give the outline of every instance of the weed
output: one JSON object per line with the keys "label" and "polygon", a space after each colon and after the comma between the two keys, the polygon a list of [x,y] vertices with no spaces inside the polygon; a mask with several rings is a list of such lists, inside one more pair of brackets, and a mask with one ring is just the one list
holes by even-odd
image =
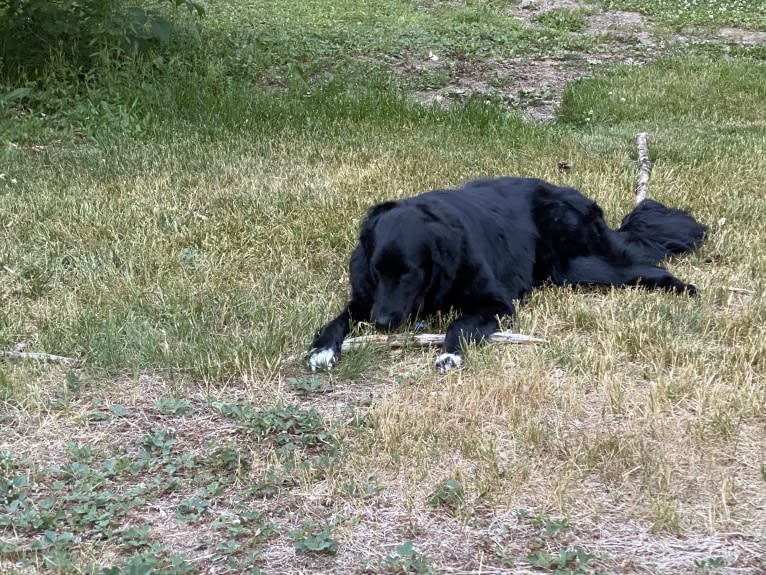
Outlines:
{"label": "weed", "polygon": [[406,541],[395,548],[395,554],[385,557],[382,561],[380,567],[387,573],[397,574],[422,575],[427,575],[433,572],[431,567],[427,559],[419,553],[415,549],[412,541]]}
{"label": "weed", "polygon": [[537,551],[526,558],[533,566],[556,573],[556,575],[579,575],[593,572],[592,564],[596,557],[583,549],[579,548],[562,550],[556,554],[552,554],[544,550]]}
{"label": "weed", "polygon": [[450,83],[451,76],[448,70],[423,70],[409,80],[412,89],[417,90],[434,90],[445,87]]}
{"label": "weed", "polygon": [[312,522],[308,521],[303,523],[302,528],[291,531],[289,535],[292,540],[294,549],[300,554],[328,554],[333,555],[337,553],[338,547],[338,542],[332,538],[332,531],[330,526],[318,526]]}
{"label": "weed", "polygon": [[553,537],[562,532],[570,529],[569,519],[565,517],[557,519],[541,512],[533,515],[526,509],[519,509],[516,513],[517,518],[521,520],[529,521],[532,525],[538,528],[542,528],[545,534],[549,537]]}
{"label": "weed", "polygon": [[66,390],[68,394],[74,397],[78,396],[84,384],[80,376],[76,371],[68,370],[65,375],[65,380]]}
{"label": "weed", "polygon": [[555,9],[546,11],[534,18],[535,22],[552,29],[570,32],[580,32],[586,28],[586,23],[584,18],[579,12],[562,9]]}
{"label": "weed", "polygon": [[382,489],[378,484],[374,477],[370,477],[365,481],[350,481],[344,484],[342,490],[345,494],[355,498],[368,498],[379,493]]}
{"label": "weed", "polygon": [[110,411],[113,416],[119,418],[126,418],[131,416],[130,411],[122,405],[116,404],[110,407]]}
{"label": "weed", "polygon": [[221,404],[216,406],[223,414],[236,419],[243,429],[261,439],[272,438],[282,454],[286,455],[298,448],[311,448],[333,453],[339,448],[339,438],[335,429],[327,426],[319,412],[312,408],[306,409],[296,405],[282,405],[268,406],[256,411],[248,404],[239,403],[237,404]]}
{"label": "weed", "polygon": [[216,528],[225,530],[229,536],[239,539],[247,539],[252,542],[263,542],[268,540],[277,534],[277,525],[269,520],[267,516],[261,512],[249,510],[247,507],[241,505],[236,508],[236,515],[234,519],[230,520],[222,516],[214,521],[212,525]]}
{"label": "weed", "polygon": [[245,454],[233,444],[213,446],[204,459],[204,464],[218,472],[239,474],[247,472],[251,464],[251,458]]}
{"label": "weed", "polygon": [[121,543],[128,547],[137,549],[149,546],[151,540],[148,526],[144,526],[140,527],[131,527],[118,532],[117,534]]}
{"label": "weed", "polygon": [[179,519],[197,519],[202,515],[207,512],[210,506],[210,502],[209,500],[197,497],[193,497],[181,501],[178,505],[176,512],[176,517]]}
{"label": "weed", "polygon": [[164,550],[148,550],[135,553],[122,563],[115,566],[102,569],[102,575],[131,575],[139,573],[161,573],[169,575],[184,575],[195,572],[194,566],[183,557],[179,555],[171,554]]}
{"label": "weed", "polygon": [[88,464],[92,462],[95,456],[94,448],[89,444],[84,444],[80,445],[72,442],[68,442],[66,447],[68,456],[70,461],[79,463]]}
{"label": "weed", "polygon": [[160,398],[155,405],[156,410],[163,415],[176,417],[181,416],[188,416],[193,412],[193,408],[189,400],[176,398]]}
{"label": "weed", "polygon": [[318,376],[312,375],[313,376],[297,377],[288,377],[287,381],[292,387],[296,394],[301,395],[305,395],[317,393],[326,393],[334,390],[331,384]]}
{"label": "weed", "polygon": [[428,504],[433,507],[445,507],[454,510],[462,506],[465,500],[465,495],[463,486],[457,479],[447,479],[437,485],[434,491],[428,498]]}
{"label": "weed", "polygon": [[170,431],[163,429],[155,429],[141,439],[141,447],[148,453],[165,457],[169,456],[176,442]]}
{"label": "weed", "polygon": [[273,497],[297,485],[296,479],[283,467],[269,466],[261,478],[255,481],[249,489],[249,492],[256,497],[268,498]]}

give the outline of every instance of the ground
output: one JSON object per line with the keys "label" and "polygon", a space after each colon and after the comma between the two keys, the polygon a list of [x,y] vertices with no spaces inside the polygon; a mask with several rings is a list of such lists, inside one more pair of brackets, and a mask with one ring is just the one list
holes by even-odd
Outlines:
{"label": "ground", "polygon": [[485,59],[479,63],[457,61],[434,54],[430,58],[418,61],[395,62],[405,75],[420,72],[443,72],[449,79],[442,87],[415,91],[413,96],[422,103],[438,102],[444,105],[471,94],[479,93],[500,97],[512,107],[522,110],[527,118],[538,121],[552,120],[566,85],[576,80],[598,74],[614,64],[642,65],[663,55],[680,53],[690,45],[709,42],[712,36],[724,45],[762,45],[766,39],[764,32],[725,27],[714,30],[688,30],[683,34],[674,34],[666,29],[657,27],[651,19],[637,12],[606,10],[594,2],[554,1],[522,1],[511,8],[511,13],[527,26],[534,26],[535,20],[546,14],[569,10],[583,19],[583,29],[578,33],[590,40],[582,49],[568,50],[558,57]]}
{"label": "ground", "polygon": [[[766,151],[766,69],[762,62],[766,12],[760,2],[575,1],[467,2],[308,2],[281,5],[256,1],[210,5],[201,26],[215,39],[203,50],[142,60],[134,76],[128,66],[103,64],[104,83],[78,77],[74,96],[37,79],[28,100],[11,95],[20,84],[0,84],[0,228],[0,350],[24,349],[73,357],[73,364],[0,360],[0,570],[4,573],[358,573],[753,574],[766,573],[766,315],[762,157]],[[654,166],[648,196],[691,211],[711,229],[701,251],[668,263],[675,274],[700,286],[698,299],[634,290],[545,289],[535,293],[503,328],[544,338],[538,345],[492,345],[470,350],[466,368],[441,376],[432,369],[435,349],[370,347],[346,354],[335,370],[311,375],[302,356],[314,330],[338,312],[347,294],[346,263],[366,207],[376,202],[492,174],[530,175],[577,187],[600,202],[612,224],[631,208],[636,177],[634,137],[646,130]],[[442,332],[447,318],[435,318],[425,329]]]}

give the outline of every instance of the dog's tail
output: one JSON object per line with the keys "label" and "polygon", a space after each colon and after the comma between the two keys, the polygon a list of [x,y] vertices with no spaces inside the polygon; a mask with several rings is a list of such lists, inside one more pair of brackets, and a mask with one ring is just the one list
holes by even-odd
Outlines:
{"label": "dog's tail", "polygon": [[667,257],[694,250],[702,244],[708,227],[698,222],[687,212],[667,207],[658,202],[647,199],[641,202],[626,216],[617,232],[623,242],[627,251],[641,262],[655,265]]}

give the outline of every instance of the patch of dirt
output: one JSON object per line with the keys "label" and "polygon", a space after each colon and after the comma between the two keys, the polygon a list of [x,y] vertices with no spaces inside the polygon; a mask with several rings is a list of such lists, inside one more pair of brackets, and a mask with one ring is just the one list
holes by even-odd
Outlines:
{"label": "patch of dirt", "polygon": [[[479,93],[502,98],[510,108],[520,110],[528,120],[544,121],[553,119],[567,83],[598,74],[604,66],[617,63],[628,64],[640,64],[644,61],[623,53],[573,57],[567,60],[548,58],[539,59],[515,58],[499,61],[488,60],[468,63],[457,66],[448,84],[442,88],[416,91],[412,95],[417,101],[425,105],[437,103],[445,107],[455,104],[471,94]],[[409,63],[402,67],[403,71],[424,69],[417,63]]]}
{"label": "patch of dirt", "polygon": [[738,28],[731,28],[728,27],[719,29],[719,35],[726,40],[750,46],[766,44],[766,32],[762,31],[751,31]]}
{"label": "patch of dirt", "polygon": [[[655,42],[644,17],[636,12],[608,11],[586,16],[587,27],[582,34],[593,37],[615,36],[608,48],[598,53],[572,53],[566,58],[548,58],[520,57],[503,60],[456,62],[441,59],[399,61],[392,59],[389,63],[405,75],[412,75],[428,71],[446,71],[451,78],[444,87],[413,92],[414,99],[424,105],[437,104],[448,107],[470,95],[478,93],[502,98],[510,108],[520,110],[527,119],[535,121],[552,120],[567,84],[603,72],[604,65],[623,64],[642,64],[654,56]],[[551,10],[599,10],[594,5],[574,0],[523,0],[511,9],[511,14],[531,27],[535,17]]]}
{"label": "patch of dirt", "polygon": [[656,43],[645,19],[643,15],[634,12],[612,11],[592,15],[586,18],[587,26],[585,33],[592,36],[597,36],[607,34],[619,34],[623,35],[628,34],[634,36],[641,45],[649,47],[654,47]]}
{"label": "patch of dirt", "polygon": [[528,20],[537,15],[545,13],[554,10],[577,10],[588,6],[582,2],[574,0],[522,0],[512,9],[512,13],[519,18],[523,20]]}
{"label": "patch of dirt", "polygon": [[[523,0],[508,10],[528,27],[535,27],[535,16],[557,9],[583,11],[587,26],[582,33],[601,43],[597,50],[590,52],[573,52],[562,58],[519,57],[508,59],[488,59],[476,61],[453,61],[435,58],[423,60],[388,58],[387,63],[404,75],[415,76],[424,72],[445,72],[450,78],[443,86],[413,91],[412,98],[424,105],[437,104],[447,108],[473,94],[482,94],[503,99],[511,109],[519,110],[530,121],[549,121],[554,118],[566,85],[571,82],[603,73],[605,67],[617,64],[644,64],[658,57],[675,53],[689,45],[689,37],[677,34],[670,40],[660,41],[654,36],[654,24],[642,14],[625,11],[602,11],[598,5],[575,0]],[[718,34],[718,41],[745,45],[766,44],[766,32],[756,32],[733,28],[721,28]]]}
{"label": "patch of dirt", "polygon": [[645,26],[644,17],[639,13],[619,11],[613,11],[611,12],[604,12],[587,17],[587,28],[586,33],[593,35],[604,33],[617,30],[621,31],[628,30],[642,30]]}

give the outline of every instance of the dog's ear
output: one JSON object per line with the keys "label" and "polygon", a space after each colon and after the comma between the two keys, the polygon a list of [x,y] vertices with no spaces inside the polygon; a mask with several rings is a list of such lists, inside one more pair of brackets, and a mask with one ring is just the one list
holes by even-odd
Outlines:
{"label": "dog's ear", "polygon": [[372,252],[372,232],[377,221],[380,215],[390,210],[398,204],[393,201],[386,201],[370,208],[364,221],[360,233],[360,242],[368,258]]}
{"label": "dog's ear", "polygon": [[398,204],[394,201],[387,201],[382,203],[381,203],[374,206],[369,209],[367,214],[366,221],[369,222],[378,218],[382,214],[388,211],[396,206]]}

